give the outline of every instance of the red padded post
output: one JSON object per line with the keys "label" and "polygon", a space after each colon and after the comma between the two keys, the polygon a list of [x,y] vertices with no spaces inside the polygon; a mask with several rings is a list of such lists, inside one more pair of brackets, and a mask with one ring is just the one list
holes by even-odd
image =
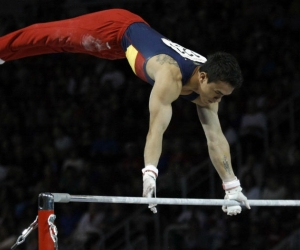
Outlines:
{"label": "red padded post", "polygon": [[54,198],[52,194],[48,193],[43,193],[39,195],[38,206],[38,242],[39,250],[53,250],[55,249],[53,240],[52,239],[50,235],[49,225],[48,223],[48,219],[51,214],[54,214]]}

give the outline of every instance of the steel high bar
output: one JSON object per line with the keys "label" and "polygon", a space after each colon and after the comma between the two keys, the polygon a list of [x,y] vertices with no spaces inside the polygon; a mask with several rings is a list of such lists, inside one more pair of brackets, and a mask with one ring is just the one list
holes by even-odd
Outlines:
{"label": "steel high bar", "polygon": [[[79,202],[100,203],[115,203],[138,204],[148,204],[171,205],[192,205],[211,206],[234,205],[244,205],[237,201],[232,200],[216,199],[198,199],[176,198],[155,198],[133,197],[104,196],[77,195],[71,195],[67,193],[51,193],[54,197],[54,202],[59,203]],[[300,206],[300,200],[248,200],[250,206]]]}

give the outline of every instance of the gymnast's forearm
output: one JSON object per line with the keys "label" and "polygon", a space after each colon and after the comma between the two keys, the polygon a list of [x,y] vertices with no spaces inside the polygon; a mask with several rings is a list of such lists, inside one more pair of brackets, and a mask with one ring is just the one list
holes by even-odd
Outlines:
{"label": "gymnast's forearm", "polygon": [[162,150],[162,140],[163,136],[159,134],[149,131],[147,137],[144,152],[144,158],[145,166],[150,165],[157,167]]}
{"label": "gymnast's forearm", "polygon": [[172,109],[171,104],[166,104],[162,103],[161,99],[157,97],[156,91],[152,91],[150,99],[149,107],[150,111],[150,123],[145,145],[144,156],[145,166],[150,165],[157,167],[162,150],[162,146],[163,136],[170,122],[172,115]]}
{"label": "gymnast's forearm", "polygon": [[226,181],[230,181],[236,178],[232,167],[231,161],[230,148],[228,143],[225,137],[221,136],[220,136],[218,140],[213,142],[208,142],[208,148],[210,157],[213,164],[215,168],[223,182]]}

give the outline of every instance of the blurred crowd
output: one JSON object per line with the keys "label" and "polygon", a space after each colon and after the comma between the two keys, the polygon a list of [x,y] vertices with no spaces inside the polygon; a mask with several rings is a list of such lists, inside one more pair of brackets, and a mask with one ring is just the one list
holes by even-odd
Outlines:
{"label": "blurred crowd", "polygon": [[[150,85],[141,81],[134,75],[125,59],[118,61],[108,61],[81,54],[51,54],[5,63],[0,69],[0,250],[10,249],[23,229],[27,228],[37,215],[37,198],[39,193],[46,192],[115,196],[141,196],[142,188],[143,149],[149,121],[148,100],[151,89]],[[300,62],[295,58],[300,46],[295,38],[300,28],[300,3],[295,0],[195,1],[157,1],[134,1],[129,6],[125,2],[103,5],[84,5],[78,0],[78,9],[72,1],[61,1],[58,5],[50,1],[25,6],[22,14],[0,16],[0,36],[33,23],[58,20],[98,10],[116,7],[125,8],[139,14],[154,28],[172,40],[205,56],[219,50],[230,52],[238,58],[244,75],[244,85],[229,97],[223,98],[219,113],[224,132],[232,147],[238,144],[242,147],[242,162],[233,166],[248,199],[300,199],[300,147],[298,134],[291,140],[288,136],[288,127],[284,122],[276,134],[268,132],[268,114],[300,90]],[[210,250],[243,249],[270,249],[300,226],[300,214],[297,208],[253,208],[233,218],[227,216],[218,208],[160,206],[159,207],[161,230],[171,224],[186,225],[185,229],[171,233],[168,249]],[[161,190],[158,196],[177,197],[181,195],[179,180],[191,168],[199,165],[208,158],[206,142],[194,105],[180,98],[173,104],[173,118],[164,138],[163,153],[159,165],[160,175],[156,183]],[[108,232],[135,211],[135,206],[111,204],[78,204],[56,205],[58,236],[62,247],[72,240],[84,243],[84,249],[101,249],[94,246],[99,240],[87,235],[101,235]],[[216,197],[209,197],[205,184],[201,186],[202,198],[222,198],[224,194],[219,179],[216,186]],[[37,249],[37,238],[34,232],[18,249]],[[266,151],[264,143],[267,135],[270,143]],[[300,125],[298,117],[295,124]]]}

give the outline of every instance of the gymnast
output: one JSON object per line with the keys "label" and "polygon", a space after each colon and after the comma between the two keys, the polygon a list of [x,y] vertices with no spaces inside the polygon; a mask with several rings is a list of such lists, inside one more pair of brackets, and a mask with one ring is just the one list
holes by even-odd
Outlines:
{"label": "gymnast", "polygon": [[[149,99],[150,122],[144,150],[143,187],[143,196],[148,198],[156,196],[156,179],[158,175],[157,165],[162,151],[163,135],[169,125],[172,115],[172,103],[180,97],[196,104],[198,116],[206,136],[209,154],[211,160],[222,181],[222,185],[225,192],[225,200],[237,200],[250,209],[247,199],[243,194],[240,182],[235,175],[232,166],[229,145],[222,131],[218,116],[218,106],[223,96],[230,95],[234,89],[242,85],[242,74],[238,62],[231,54],[223,52],[214,53],[206,58],[199,54],[171,41],[150,27],[148,23],[139,16],[126,10],[120,9],[111,9],[88,14],[73,18],[59,21],[35,24],[0,37],[0,64],[10,61],[26,57],[44,54],[64,52],[89,54],[101,58],[113,60],[126,58],[135,74],[140,78],[153,86]],[[230,215],[241,213],[241,206],[237,205],[222,206],[223,211]],[[149,204],[150,211],[157,212],[155,204]]]}

